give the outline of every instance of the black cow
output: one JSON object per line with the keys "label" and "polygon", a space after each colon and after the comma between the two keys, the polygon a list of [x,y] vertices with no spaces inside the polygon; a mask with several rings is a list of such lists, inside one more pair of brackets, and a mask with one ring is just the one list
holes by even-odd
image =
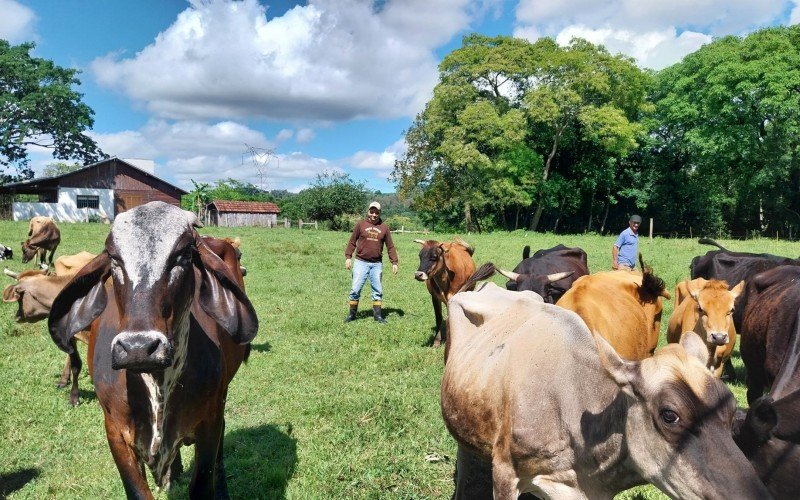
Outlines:
{"label": "black cow", "polygon": [[579,248],[570,248],[560,244],[548,249],[540,249],[530,256],[530,246],[525,246],[523,250],[523,260],[511,272],[498,269],[498,271],[510,280],[505,284],[508,290],[522,291],[529,290],[541,295],[547,303],[556,303],[566,291],[570,289],[575,280],[589,273],[586,252]]}
{"label": "black cow", "polygon": [[12,248],[4,246],[5,245],[0,245],[0,260],[9,260],[13,259],[13,252]]}
{"label": "black cow", "polygon": [[[751,407],[744,418],[739,414],[733,431],[735,439],[775,498],[796,498],[800,487],[800,445],[800,365],[800,285],[800,266],[789,265],[777,267],[753,277],[745,290],[747,296],[741,335],[741,354],[747,368],[747,397]],[[769,395],[762,396],[765,388],[769,388]]]}
{"label": "black cow", "polygon": [[226,478],[223,463],[224,410],[228,385],[245,358],[259,326],[255,311],[245,293],[240,269],[233,247],[220,240],[205,240],[192,228],[199,225],[195,215],[163,202],[150,202],[116,216],[103,252],[78,272],[53,302],[48,323],[53,342],[70,355],[75,353],[72,335],[91,325],[90,351],[94,359],[92,377],[104,419],[108,442],[128,498],[153,498],[143,469],[147,464],[158,487],[167,487],[181,472],[180,446],[194,443],[194,471],[189,487],[189,498],[227,497]]}

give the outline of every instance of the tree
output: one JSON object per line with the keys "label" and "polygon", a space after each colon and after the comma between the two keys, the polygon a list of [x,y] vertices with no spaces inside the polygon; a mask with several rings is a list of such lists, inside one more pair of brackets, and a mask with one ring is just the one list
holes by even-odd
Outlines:
{"label": "tree", "polygon": [[204,219],[206,208],[212,198],[209,193],[210,189],[210,184],[206,183],[199,183],[192,179],[191,180],[194,189],[189,193],[189,208],[192,212],[196,212],[199,220],[203,221]]}
{"label": "tree", "polygon": [[[81,84],[77,78],[78,70],[63,68],[46,59],[32,57],[30,53],[36,45],[29,43],[13,46],[4,40],[0,40],[0,164],[4,167],[15,167],[22,177],[32,178],[33,173],[28,167],[28,147],[35,146],[51,149],[54,159],[77,159],[84,163],[94,163],[105,156],[95,142],[84,133],[93,126],[93,111],[81,100],[83,95],[73,90],[72,86]],[[4,175],[7,182],[12,176]]]}
{"label": "tree", "polygon": [[334,229],[340,228],[337,224],[337,218],[344,215],[355,215],[364,212],[368,201],[364,183],[353,181],[347,174],[331,172],[327,172],[319,175],[311,187],[304,190],[299,193],[297,202],[302,206],[303,212],[311,219],[330,222]]}
{"label": "tree", "polygon": [[73,172],[81,168],[81,165],[76,163],[71,164],[64,162],[54,162],[48,164],[44,169],[42,175],[45,177],[54,177]]}

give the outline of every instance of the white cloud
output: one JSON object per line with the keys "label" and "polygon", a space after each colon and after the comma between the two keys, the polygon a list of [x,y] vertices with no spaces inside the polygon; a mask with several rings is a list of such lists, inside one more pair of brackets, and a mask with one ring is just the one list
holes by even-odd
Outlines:
{"label": "white cloud", "polygon": [[445,43],[498,0],[484,0],[477,3],[466,0],[388,0],[376,8],[371,0],[309,0],[308,5],[296,6],[280,17],[267,20],[266,9],[255,0],[241,1],[210,0],[194,2],[151,44],[129,59],[112,53],[92,62],[92,71],[101,85],[120,90],[133,99],[145,102],[151,113],[170,118],[209,118],[258,117],[339,121],[357,118],[413,116],[426,102],[437,79],[435,48]]}
{"label": "white cloud", "polygon": [[315,137],[315,133],[312,129],[304,128],[297,131],[296,138],[296,142],[300,144],[306,144],[312,141]]}
{"label": "white cloud", "polygon": [[636,58],[640,65],[658,69],[677,62],[684,56],[711,41],[712,37],[730,34],[744,34],[757,28],[773,24],[781,20],[790,5],[789,0],[704,0],[675,0],[668,2],[657,0],[576,0],[568,2],[561,0],[520,0],[516,12],[515,35],[533,40],[541,36],[553,36],[562,45],[574,36],[579,36],[596,43],[602,43],[613,53],[621,52]]}
{"label": "white cloud", "polygon": [[800,23],[800,0],[793,0],[794,6],[791,11],[789,20],[789,24],[793,25]]}
{"label": "white cloud", "polygon": [[395,161],[403,155],[407,148],[404,138],[401,138],[381,152],[365,151],[359,151],[342,161],[346,164],[350,165],[358,169],[363,169],[376,170],[387,175],[393,169]]}
{"label": "white cloud", "polygon": [[29,41],[35,37],[34,28],[34,24],[36,20],[36,15],[33,10],[25,6],[14,0],[0,0],[0,28],[0,39],[4,39],[13,44],[25,41]]}
{"label": "white cloud", "polygon": [[294,136],[294,131],[290,129],[283,129],[279,131],[279,132],[276,136],[276,141],[280,142],[284,142],[290,139]]}

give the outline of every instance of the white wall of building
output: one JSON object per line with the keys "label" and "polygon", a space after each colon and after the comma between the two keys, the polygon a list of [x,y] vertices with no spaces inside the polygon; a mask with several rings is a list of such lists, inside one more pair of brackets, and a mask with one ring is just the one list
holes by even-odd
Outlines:
{"label": "white wall of building", "polygon": [[[114,215],[114,191],[109,189],[69,188],[59,188],[58,203],[45,203],[33,202],[29,203],[19,202],[14,202],[12,207],[13,213],[13,220],[28,220],[35,216],[48,216],[59,222],[86,222],[93,215],[113,221]],[[99,196],[99,209],[77,208],[77,195]]]}

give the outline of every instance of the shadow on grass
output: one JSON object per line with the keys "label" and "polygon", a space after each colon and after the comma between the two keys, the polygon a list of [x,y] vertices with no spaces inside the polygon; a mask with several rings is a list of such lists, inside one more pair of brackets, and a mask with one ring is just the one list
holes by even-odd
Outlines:
{"label": "shadow on grass", "polygon": [[21,489],[28,483],[37,478],[42,472],[38,469],[30,469],[23,469],[13,472],[0,474],[0,499],[5,499],[10,494]]}
{"label": "shadow on grass", "polygon": [[[400,309],[392,308],[382,308],[383,317],[388,320],[393,316],[403,317],[405,314],[404,310]],[[355,321],[368,319],[373,320],[373,311],[370,307],[370,309],[361,310],[356,313],[356,317]],[[346,318],[346,314],[342,314],[342,319]]]}
{"label": "shadow on grass", "polygon": [[[228,492],[232,498],[266,498],[280,500],[285,500],[288,483],[294,472],[297,461],[297,440],[292,437],[292,425],[288,423],[281,425],[271,424],[228,432],[224,438],[224,461]],[[185,499],[188,494],[187,489],[193,473],[193,457],[185,447],[182,451],[185,469],[178,482],[169,489],[169,499]]]}
{"label": "shadow on grass", "polygon": [[271,351],[271,344],[266,341],[260,344],[252,344],[251,348],[254,351],[262,353],[267,353]]}

